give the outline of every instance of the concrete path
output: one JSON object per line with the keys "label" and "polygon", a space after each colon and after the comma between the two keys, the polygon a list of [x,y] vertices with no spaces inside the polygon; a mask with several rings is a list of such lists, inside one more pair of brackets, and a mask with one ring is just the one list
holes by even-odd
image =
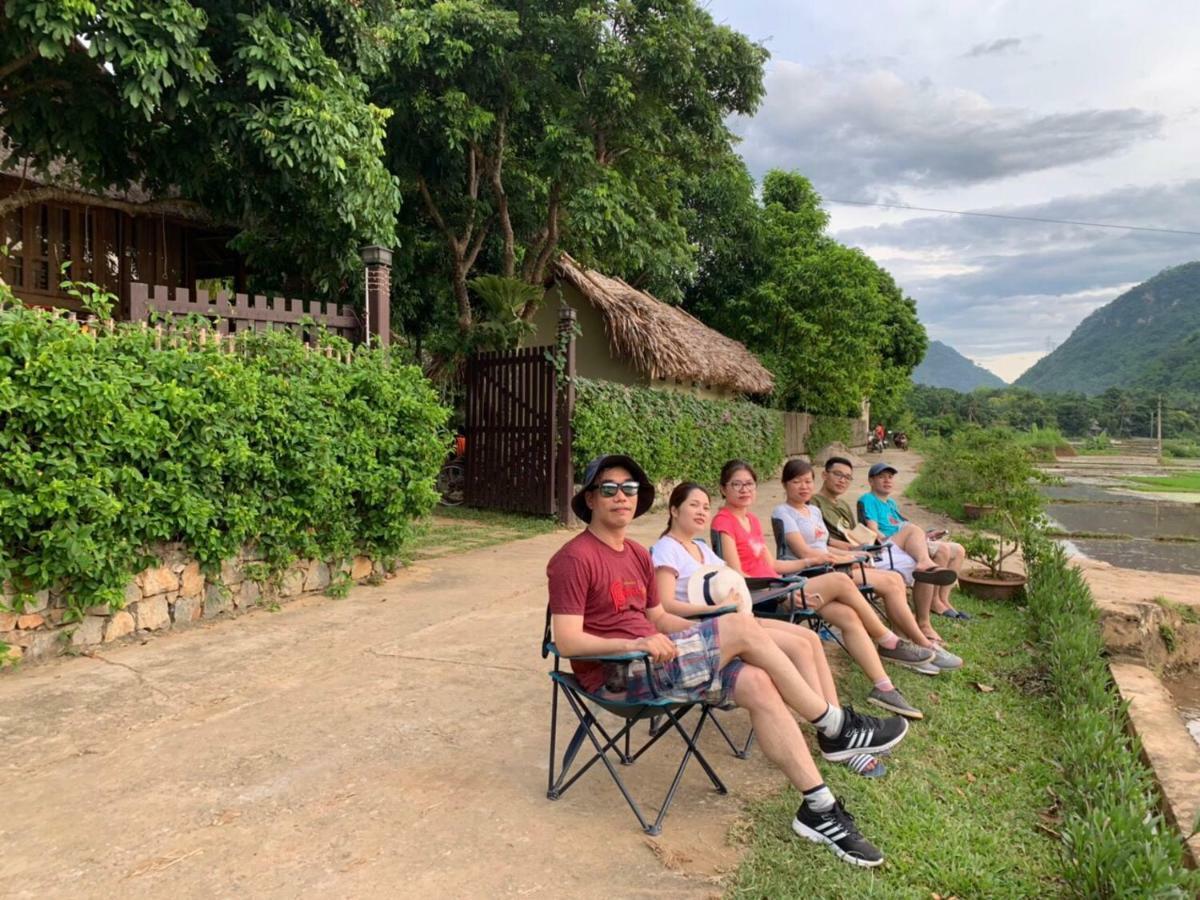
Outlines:
{"label": "concrete path", "polygon": [[[660,839],[646,839],[605,773],[592,771],[557,803],[545,799],[550,688],[539,649],[545,610],[545,563],[571,533],[562,532],[412,566],[381,586],[357,588],[347,599],[306,598],[282,607],[104,650],[102,657],[65,660],[0,676],[0,729],[6,747],[0,773],[0,894],[10,897],[581,897],[714,896],[740,855],[729,839],[747,800],[781,788],[784,782],[756,750],[748,761],[736,761],[710,733],[703,746],[731,792],[718,797],[698,767],[690,767]],[[630,769],[630,784],[660,798],[670,771],[660,754]],[[648,544],[658,536],[666,514],[655,511],[636,523],[635,537]],[[760,486],[760,515],[782,498],[777,482]],[[724,719],[741,734],[748,722],[737,710]]]}

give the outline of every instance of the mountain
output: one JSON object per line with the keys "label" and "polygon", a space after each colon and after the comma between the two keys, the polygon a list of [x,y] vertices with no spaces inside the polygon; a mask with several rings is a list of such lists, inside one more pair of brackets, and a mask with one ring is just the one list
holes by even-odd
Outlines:
{"label": "mountain", "polygon": [[949,346],[939,341],[931,340],[923,361],[912,372],[912,381],[932,387],[949,388],[965,393],[979,387],[1004,387],[1007,383],[990,371],[979,366]]}
{"label": "mountain", "polygon": [[1193,262],[1166,269],[1089,315],[1056,350],[1040,360],[1016,380],[1015,385],[1039,391],[1076,391],[1094,395],[1114,386],[1123,388],[1140,387],[1162,390],[1195,390],[1200,378],[1195,354],[1200,338],[1200,262]]}

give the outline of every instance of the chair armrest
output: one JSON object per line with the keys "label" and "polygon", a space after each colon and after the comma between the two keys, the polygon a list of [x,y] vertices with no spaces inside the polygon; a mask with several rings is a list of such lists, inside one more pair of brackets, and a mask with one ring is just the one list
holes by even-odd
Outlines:
{"label": "chair armrest", "polygon": [[644,651],[632,651],[624,653],[617,653],[597,655],[584,655],[568,656],[559,652],[554,642],[546,644],[546,653],[555,655],[561,659],[576,660],[584,660],[614,662],[625,662],[648,658],[649,654]]}

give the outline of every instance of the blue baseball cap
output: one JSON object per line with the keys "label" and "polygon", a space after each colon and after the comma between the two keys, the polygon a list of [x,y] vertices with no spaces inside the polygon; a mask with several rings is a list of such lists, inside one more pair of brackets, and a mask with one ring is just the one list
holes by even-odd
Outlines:
{"label": "blue baseball cap", "polygon": [[887,463],[880,462],[871,466],[867,476],[872,478],[885,472],[890,472],[893,474],[897,474],[899,470]]}

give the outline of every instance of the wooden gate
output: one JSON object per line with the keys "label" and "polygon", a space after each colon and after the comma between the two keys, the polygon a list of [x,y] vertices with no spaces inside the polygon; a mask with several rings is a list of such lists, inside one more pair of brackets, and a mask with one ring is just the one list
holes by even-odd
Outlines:
{"label": "wooden gate", "polygon": [[549,347],[532,347],[509,352],[477,354],[469,359],[467,369],[466,442],[466,472],[465,503],[472,506],[548,515],[554,513],[556,406],[556,381],[554,365],[545,357]]}
{"label": "wooden gate", "polygon": [[465,501],[467,505],[543,515],[556,514],[561,522],[567,523],[574,478],[571,456],[575,366],[574,311],[564,306],[560,320],[563,386],[559,389],[559,374],[553,361],[557,347],[541,346],[510,351],[476,354],[468,360],[466,375],[466,466]]}

